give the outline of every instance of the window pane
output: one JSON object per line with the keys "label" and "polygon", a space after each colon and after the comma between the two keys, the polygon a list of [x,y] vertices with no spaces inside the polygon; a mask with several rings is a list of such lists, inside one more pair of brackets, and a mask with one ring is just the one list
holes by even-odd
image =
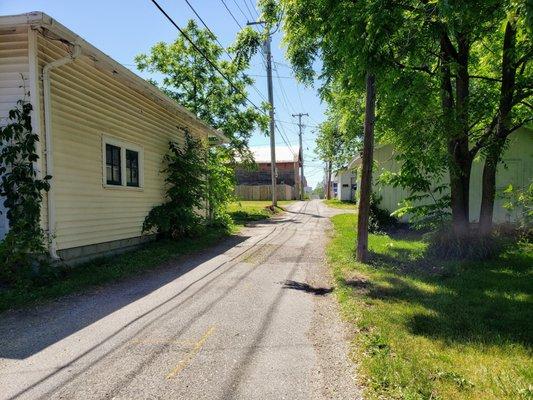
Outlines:
{"label": "window pane", "polygon": [[138,152],[130,150],[126,150],[126,171],[127,185],[137,187],[139,186],[138,171]]}
{"label": "window pane", "polygon": [[108,144],[106,144],[106,178],[107,184],[117,185],[121,184],[120,149],[119,147]]}

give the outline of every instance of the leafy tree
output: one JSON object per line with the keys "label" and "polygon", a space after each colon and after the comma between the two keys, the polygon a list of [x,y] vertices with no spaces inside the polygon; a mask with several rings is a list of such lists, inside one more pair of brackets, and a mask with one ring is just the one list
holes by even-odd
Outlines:
{"label": "leafy tree", "polygon": [[190,20],[183,30],[187,35],[233,84],[228,83],[217,71],[183,36],[179,36],[173,43],[158,43],[153,46],[149,54],[140,54],[135,59],[139,70],[162,74],[162,81],[158,86],[167,94],[192,112],[199,118],[215,128],[221,130],[230,140],[230,147],[234,156],[249,158],[250,154],[247,144],[255,128],[266,131],[267,118],[263,112],[248,104],[246,99],[247,87],[254,82],[245,72],[249,67],[249,62],[244,58],[226,60],[223,58],[225,49],[219,45],[210,31],[199,28],[194,20]]}
{"label": "leafy tree", "polygon": [[387,2],[372,0],[330,2],[321,0],[280,0],[278,4],[283,10],[283,24],[288,55],[299,77],[310,82],[313,77],[313,61],[319,56],[323,62],[321,74],[326,88],[335,83],[340,91],[353,90],[362,92],[363,74],[370,70],[375,76],[378,96],[378,118],[376,122],[378,137],[389,140],[403,152],[406,167],[401,171],[404,176],[416,171],[413,179],[403,179],[403,183],[418,186],[448,174],[450,189],[450,205],[455,235],[462,236],[469,234],[469,190],[472,161],[479,154],[487,158],[483,195],[487,215],[492,215],[493,193],[495,168],[510,132],[527,122],[526,114],[530,115],[531,75],[529,61],[531,57],[531,6],[525,1],[512,0],[454,1],[417,1]]}
{"label": "leafy tree", "polygon": [[203,202],[207,199],[206,182],[205,176],[208,171],[204,145],[190,134],[188,130],[184,129],[185,135],[185,142],[183,146],[173,142],[169,143],[169,152],[164,158],[165,167],[162,171],[166,176],[165,180],[166,190],[166,202],[153,208],[145,219],[143,226],[143,232],[150,232],[156,229],[159,236],[175,239],[187,236],[191,236],[198,232],[203,219],[196,210],[204,208]]}
{"label": "leafy tree", "polygon": [[[184,30],[187,35],[220,71],[230,80],[231,84],[181,35],[172,43],[158,43],[153,46],[149,54],[141,54],[135,58],[139,70],[162,74],[162,80],[160,84],[153,82],[171,97],[191,111],[198,117],[215,128],[223,132],[229,140],[229,144],[222,146],[210,147],[208,151],[208,183],[205,187],[210,208],[209,214],[213,222],[227,221],[224,211],[234,192],[234,182],[230,175],[230,170],[237,160],[249,165],[253,159],[248,147],[249,139],[255,129],[265,132],[268,119],[264,113],[265,106],[259,110],[248,104],[246,98],[246,88],[254,82],[245,72],[249,67],[249,59],[235,56],[236,51],[232,48],[225,50],[218,42],[216,37],[208,29],[200,29],[194,20],[190,20]],[[229,59],[224,59],[225,52],[229,55]]]}

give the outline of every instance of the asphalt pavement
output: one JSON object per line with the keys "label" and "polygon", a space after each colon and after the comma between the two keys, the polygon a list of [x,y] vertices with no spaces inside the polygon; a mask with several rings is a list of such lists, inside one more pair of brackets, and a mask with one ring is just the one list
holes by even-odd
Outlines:
{"label": "asphalt pavement", "polygon": [[240,233],[201,253],[175,260],[157,269],[129,279],[29,309],[0,314],[0,399],[304,399],[360,399],[360,393],[355,382],[355,368],[348,358],[348,333],[340,318],[324,259],[324,252],[330,225],[328,217],[336,212],[317,200],[292,204],[281,216],[251,225]]}

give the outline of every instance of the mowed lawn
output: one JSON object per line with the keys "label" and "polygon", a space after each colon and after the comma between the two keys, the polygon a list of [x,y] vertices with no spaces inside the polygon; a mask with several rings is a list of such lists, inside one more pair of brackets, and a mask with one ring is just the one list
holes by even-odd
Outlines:
{"label": "mowed lawn", "polygon": [[245,201],[243,200],[230,203],[228,210],[233,220],[236,225],[242,225],[248,222],[262,220],[270,217],[275,214],[284,210],[284,207],[295,202],[291,200],[278,201],[278,207],[275,211],[271,207],[271,201]]}
{"label": "mowed lawn", "polygon": [[347,201],[343,201],[336,199],[328,199],[330,200],[325,199],[324,202],[327,205],[334,208],[342,209],[355,210],[357,209],[357,205],[355,202]]}
{"label": "mowed lawn", "polygon": [[533,245],[517,245],[496,260],[484,262],[444,262],[424,258],[425,243],[415,234],[401,238],[384,235],[370,235],[369,248],[373,252],[372,261],[369,265],[358,264],[354,259],[356,217],[352,213],[333,216],[334,233],[327,252],[336,283],[336,293],[341,304],[344,315],[354,327],[353,346],[353,358],[359,366],[359,376],[370,399],[533,399]]}

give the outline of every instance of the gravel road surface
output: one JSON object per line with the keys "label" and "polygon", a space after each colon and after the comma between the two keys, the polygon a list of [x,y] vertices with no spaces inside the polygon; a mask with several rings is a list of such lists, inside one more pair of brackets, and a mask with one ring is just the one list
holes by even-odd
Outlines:
{"label": "gravel road surface", "polygon": [[354,381],[355,373],[347,357],[348,349],[346,329],[340,321],[324,259],[330,215],[335,212],[317,200],[295,203],[282,215],[246,228],[239,234],[200,254],[180,259],[158,269],[127,280],[26,310],[8,312],[0,315],[0,399],[339,399],[360,399],[360,394]]}

